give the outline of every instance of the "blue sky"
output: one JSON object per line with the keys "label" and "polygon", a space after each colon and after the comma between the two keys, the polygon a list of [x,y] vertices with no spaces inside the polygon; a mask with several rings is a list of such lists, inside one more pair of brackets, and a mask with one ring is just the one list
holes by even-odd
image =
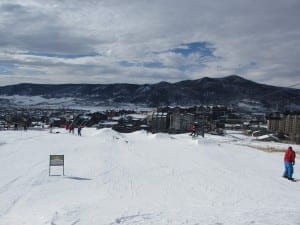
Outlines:
{"label": "blue sky", "polygon": [[204,56],[204,57],[209,56],[214,56],[214,54],[213,53],[215,49],[213,47],[209,46],[209,43],[205,42],[194,42],[190,43],[182,44],[178,47],[173,49],[168,50],[171,52],[173,52],[177,54],[180,54],[186,57],[192,54],[196,54],[198,53]]}
{"label": "blue sky", "polygon": [[101,0],[74,1],[0,0],[0,85],[28,82],[33,83],[154,83],[162,81],[175,82],[187,79],[198,79],[204,77],[221,77],[236,74],[253,81],[279,86],[289,86],[299,82],[300,31],[299,16],[300,4],[298,0],[275,1],[271,0],[255,0],[251,1],[229,0],[220,1],[214,0],[155,0],[151,1],[141,0]]}

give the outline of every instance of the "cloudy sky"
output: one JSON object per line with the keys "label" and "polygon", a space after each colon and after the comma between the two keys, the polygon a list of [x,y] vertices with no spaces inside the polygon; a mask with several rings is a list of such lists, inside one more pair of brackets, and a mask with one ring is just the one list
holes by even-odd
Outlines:
{"label": "cloudy sky", "polygon": [[187,79],[196,79],[204,77],[222,77],[233,74],[258,82],[279,86],[290,86],[300,82],[300,0],[294,0],[189,0],[53,0],[0,0],[0,86],[22,82],[41,83],[154,83],[162,81],[174,82]]}

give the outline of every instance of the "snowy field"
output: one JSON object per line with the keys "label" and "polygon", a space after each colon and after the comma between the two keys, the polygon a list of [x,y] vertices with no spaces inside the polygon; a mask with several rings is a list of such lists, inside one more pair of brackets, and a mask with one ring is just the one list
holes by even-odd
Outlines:
{"label": "snowy field", "polygon": [[[251,225],[300,225],[300,182],[291,182],[281,177],[283,170],[283,152],[271,153],[257,150],[244,145],[252,144],[265,145],[272,145],[272,143],[258,143],[238,133],[229,133],[224,137],[206,135],[195,140],[188,135],[148,134],[144,132],[137,132],[129,134],[120,134],[108,129],[99,130],[84,128],[81,137],[73,135],[62,129],[52,134],[47,131],[0,131],[0,225],[133,225]],[[65,176],[49,176],[49,154],[63,154],[65,158]],[[294,178],[300,178],[300,167],[296,159]],[[62,173],[62,167],[53,167],[50,173],[58,175]],[[276,148],[285,149],[288,145],[274,144]],[[300,147],[293,145],[299,155]]]}

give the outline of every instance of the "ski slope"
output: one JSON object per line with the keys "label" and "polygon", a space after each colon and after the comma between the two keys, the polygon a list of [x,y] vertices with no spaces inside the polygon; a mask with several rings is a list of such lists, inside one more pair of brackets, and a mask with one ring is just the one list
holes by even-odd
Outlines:
{"label": "ski slope", "polygon": [[[109,129],[83,128],[81,137],[69,134],[66,130],[60,129],[53,133],[46,131],[0,131],[0,225],[133,225],[202,225],[300,225],[300,182],[291,182],[281,177],[283,170],[283,153],[269,153],[241,145],[243,141],[250,143],[251,139],[240,136],[236,139],[234,135],[222,137],[206,135],[195,140],[186,134],[173,135],[163,134],[148,134],[142,131],[129,134],[121,134]],[[65,176],[48,176],[50,154],[63,154],[65,158]],[[58,175],[62,173],[62,167],[52,167],[51,174]],[[296,160],[294,178],[300,177],[300,170]],[[293,146],[299,155],[299,146]],[[289,146],[281,145],[283,149]]]}

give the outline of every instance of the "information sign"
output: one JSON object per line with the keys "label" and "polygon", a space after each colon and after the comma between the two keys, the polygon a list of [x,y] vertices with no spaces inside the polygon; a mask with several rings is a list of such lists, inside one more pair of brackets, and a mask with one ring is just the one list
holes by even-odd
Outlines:
{"label": "information sign", "polygon": [[62,166],[63,168],[63,176],[64,174],[64,155],[50,155],[49,166],[49,177],[50,175],[51,166]]}

